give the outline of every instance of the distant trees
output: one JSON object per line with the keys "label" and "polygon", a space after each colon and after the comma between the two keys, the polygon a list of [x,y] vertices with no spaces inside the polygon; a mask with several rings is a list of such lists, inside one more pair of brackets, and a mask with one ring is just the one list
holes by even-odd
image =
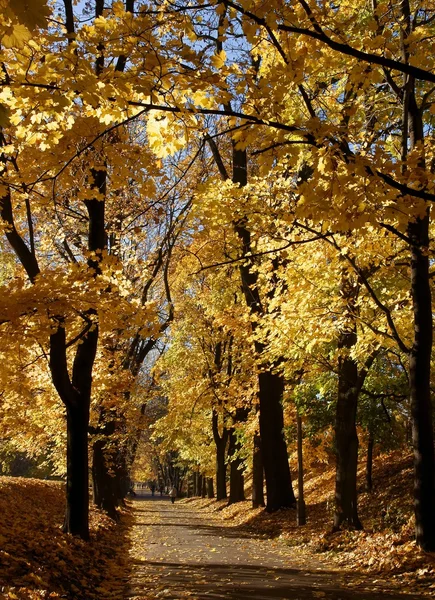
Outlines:
{"label": "distant trees", "polygon": [[[382,428],[401,438],[397,423],[409,417],[415,458],[416,542],[426,550],[435,550],[435,489],[431,379],[432,338],[431,203],[435,200],[433,174],[434,76],[434,6],[405,0],[391,6],[345,1],[338,6],[307,1],[239,4],[228,0],[211,5],[147,5],[140,1],[87,3],[84,23],[77,19],[79,8],[67,0],[53,22],[43,0],[27,11],[28,3],[1,0],[0,184],[3,261],[2,340],[1,413],[15,405],[17,417],[2,424],[6,435],[19,431],[19,415],[31,411],[33,428],[42,435],[67,412],[67,531],[87,538],[88,470],[88,432],[92,433],[95,502],[115,517],[139,447],[146,400],[137,382],[156,359],[159,388],[170,404],[155,429],[165,456],[176,456],[173,468],[188,468],[209,480],[215,468],[217,497],[226,497],[226,472],[230,472],[230,501],[243,498],[242,473],[255,462],[255,503],[261,505],[262,457],[265,473],[268,511],[294,505],[286,445],[295,439],[293,398],[303,419],[306,446],[317,436],[327,438],[334,414],[337,467],[335,527],[358,527],[356,477],[359,423],[368,438],[367,485],[371,485],[371,455]],[[40,395],[49,418],[41,425],[34,395]],[[11,376],[14,365],[26,366],[22,382]],[[59,449],[66,440],[52,438]]]}

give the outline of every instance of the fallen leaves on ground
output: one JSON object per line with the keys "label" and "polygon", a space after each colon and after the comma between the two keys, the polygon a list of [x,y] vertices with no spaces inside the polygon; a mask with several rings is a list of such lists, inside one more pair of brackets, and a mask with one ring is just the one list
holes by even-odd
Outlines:
{"label": "fallen leaves on ground", "polygon": [[0,598],[10,600],[34,600],[44,598],[62,598],[86,600],[105,600],[122,598],[125,582],[127,566],[124,561],[127,554],[125,532],[128,519],[125,512],[123,522],[117,525],[101,511],[91,509],[90,520],[91,540],[87,542],[62,532],[65,503],[64,496],[64,487],[63,483],[21,478],[0,477]]}
{"label": "fallen leaves on ground", "polygon": [[365,527],[364,531],[342,531],[331,533],[333,510],[335,472],[333,468],[322,468],[321,472],[313,472],[306,475],[305,488],[305,498],[307,506],[307,525],[297,528],[295,510],[284,510],[269,514],[262,509],[252,509],[249,501],[226,506],[228,502],[194,498],[185,500],[198,508],[217,513],[228,526],[243,526],[258,535],[279,539],[288,546],[294,547],[298,554],[304,553],[309,557],[335,564],[341,573],[347,571],[361,573],[361,577],[371,574],[373,584],[384,584],[400,586],[401,591],[411,593],[419,591],[426,593],[435,589],[435,553],[425,553],[415,546],[413,530],[412,468],[412,456],[403,456],[400,452],[393,452],[388,455],[383,455],[376,460],[373,473],[374,487],[372,493],[365,492],[363,482],[364,472],[360,471],[359,515]]}

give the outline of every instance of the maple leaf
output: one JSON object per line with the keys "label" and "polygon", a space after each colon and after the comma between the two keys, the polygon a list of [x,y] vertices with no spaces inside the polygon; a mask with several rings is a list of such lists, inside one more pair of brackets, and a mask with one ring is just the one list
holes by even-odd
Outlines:
{"label": "maple leaf", "polygon": [[47,23],[47,18],[51,12],[46,0],[14,0],[10,3],[10,7],[15,14],[19,22],[26,26],[31,32],[37,27],[46,27]]}

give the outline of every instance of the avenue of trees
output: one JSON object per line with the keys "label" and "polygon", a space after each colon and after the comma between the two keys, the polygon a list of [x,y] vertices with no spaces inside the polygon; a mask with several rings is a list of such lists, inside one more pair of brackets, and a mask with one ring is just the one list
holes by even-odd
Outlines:
{"label": "avenue of trees", "polygon": [[[313,0],[168,0],[90,0],[80,5],[70,0],[0,0],[0,299],[0,450],[45,459],[57,473],[66,475],[65,532],[88,538],[89,469],[92,475],[93,501],[115,519],[143,454],[149,454],[156,476],[196,493],[235,502],[245,499],[244,476],[252,479],[252,502],[270,512],[298,506],[298,520],[304,523],[302,460],[336,454],[334,529],[363,527],[358,515],[357,466],[363,440],[369,490],[374,448],[412,447],[414,455],[415,534],[418,546],[435,552],[435,466],[433,428],[432,309],[433,252],[431,206],[435,199],[435,1],[345,0],[336,3]],[[297,491],[289,469],[289,448],[298,452],[299,468]]]}

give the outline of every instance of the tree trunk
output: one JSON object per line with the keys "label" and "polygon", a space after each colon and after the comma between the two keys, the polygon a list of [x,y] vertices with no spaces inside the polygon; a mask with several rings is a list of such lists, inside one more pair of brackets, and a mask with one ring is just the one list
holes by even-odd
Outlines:
{"label": "tree trunk", "polygon": [[373,459],[374,437],[373,433],[370,429],[367,449],[366,468],[366,487],[368,492],[372,492],[372,475]]}
{"label": "tree trunk", "polygon": [[126,449],[118,448],[115,459],[115,487],[118,504],[124,504],[124,501],[130,489],[131,484],[130,471],[126,454]]}
{"label": "tree trunk", "polygon": [[282,403],[282,397],[284,389],[284,381],[282,375],[266,371],[259,372],[260,432],[264,470],[265,474],[267,499],[266,510],[272,512],[283,508],[296,507],[296,501],[292,487],[286,444],[283,431],[284,427]]}
{"label": "tree trunk", "polygon": [[228,502],[229,505],[238,502],[245,500],[244,489],[243,460],[237,455],[240,448],[240,444],[237,440],[234,429],[231,429],[229,435],[229,442],[228,455],[230,463],[230,490]]}
{"label": "tree trunk", "polygon": [[414,341],[409,358],[410,391],[412,422],[412,433],[414,457],[414,495],[416,540],[418,545],[426,551],[435,551],[435,469],[432,409],[430,390],[430,367],[432,344],[432,318],[431,295],[429,277],[429,258],[426,251],[428,244],[429,216],[409,225],[408,234],[413,244],[411,248],[411,286],[414,315]]}
{"label": "tree trunk", "polygon": [[109,467],[107,463],[108,459],[106,455],[106,439],[98,439],[93,444],[92,476],[93,482],[93,501],[96,506],[106,512],[113,519],[117,521],[119,517],[117,512],[118,500],[116,489],[116,479],[110,472]]}
{"label": "tree trunk", "polygon": [[[433,329],[428,250],[429,246],[430,206],[427,206],[425,215],[409,222],[407,231],[410,242],[411,262],[411,290],[414,318],[414,335],[413,344],[409,354],[409,366],[413,448],[414,454],[414,498],[416,543],[426,551],[435,551],[435,468],[434,439],[430,390]],[[424,140],[425,132],[422,115],[423,107],[418,105],[415,80],[411,77],[404,77],[404,85],[402,130],[402,161],[406,161],[408,153],[408,138],[411,152],[419,146],[422,151],[417,165],[423,172],[426,168],[426,160],[424,154]],[[402,0],[399,6],[401,12],[403,33],[401,37],[402,59],[404,63],[409,63],[409,50],[405,40],[412,32],[412,14],[409,0]]]}
{"label": "tree trunk", "polygon": [[[283,379],[281,375],[272,371],[271,366],[264,357],[265,346],[257,340],[254,344],[257,357],[259,386],[260,431],[266,487],[267,502],[266,510],[272,512],[281,508],[296,507],[296,501],[292,487],[287,451],[283,428],[283,412],[281,403],[284,387]],[[258,286],[258,271],[252,258],[251,235],[246,226],[246,219],[242,218],[234,222],[234,229],[241,242],[242,255],[246,257],[246,262],[241,262],[239,267],[243,292],[247,306],[254,318],[251,322],[252,332],[256,332],[256,322],[264,316],[264,312]],[[232,150],[233,166],[232,181],[242,187],[247,186],[248,176],[248,170],[247,151],[236,148],[237,142],[232,139]],[[229,177],[214,140],[210,139],[209,144],[223,181]]]}
{"label": "tree trunk", "polygon": [[80,537],[85,540],[89,539],[89,488],[88,465],[88,444],[87,431],[89,414],[85,407],[81,405],[74,408],[70,407],[67,410],[67,471],[66,494],[66,510],[63,531]]}
{"label": "tree trunk", "polygon": [[[335,510],[333,530],[338,530],[341,526],[357,529],[362,529],[362,525],[359,519],[357,509],[357,478],[358,440],[356,428],[356,417],[359,388],[358,367],[356,362],[346,354],[339,358],[338,373],[338,391],[335,429],[336,463]],[[348,351],[356,342],[356,334],[354,329],[342,333],[338,347]]]}
{"label": "tree trunk", "polygon": [[207,496],[209,499],[213,499],[214,497],[214,490],[213,479],[214,478],[210,477],[208,478],[207,479]]}
{"label": "tree trunk", "polygon": [[252,508],[265,507],[263,484],[264,478],[263,463],[261,449],[261,441],[259,433],[257,431],[254,435],[253,444],[253,452],[252,495]]}
{"label": "tree trunk", "polygon": [[118,520],[119,516],[116,510],[119,504],[118,500],[117,485],[117,475],[116,452],[114,452],[114,447],[115,441],[111,439],[116,429],[116,423],[112,413],[101,406],[99,412],[98,426],[96,430],[96,436],[92,446],[92,469],[93,491],[93,501],[96,506],[106,512],[113,519]]}
{"label": "tree trunk", "polygon": [[212,425],[213,435],[216,447],[216,500],[227,499],[226,478],[226,468],[225,455],[228,436],[228,431],[224,426],[221,437],[219,434],[218,425],[218,412],[213,408],[212,419]]}
{"label": "tree trunk", "polygon": [[302,420],[299,414],[297,414],[297,445],[298,467],[298,489],[297,512],[297,522],[298,526],[302,526],[306,524],[306,509],[304,497],[304,488],[303,465],[303,439]]}
{"label": "tree trunk", "polygon": [[201,493],[201,497],[204,498],[207,496],[207,478],[204,476],[206,475],[202,475],[202,482]]}
{"label": "tree trunk", "polygon": [[200,497],[202,493],[202,476],[198,471],[197,478],[197,491],[196,496]]}

